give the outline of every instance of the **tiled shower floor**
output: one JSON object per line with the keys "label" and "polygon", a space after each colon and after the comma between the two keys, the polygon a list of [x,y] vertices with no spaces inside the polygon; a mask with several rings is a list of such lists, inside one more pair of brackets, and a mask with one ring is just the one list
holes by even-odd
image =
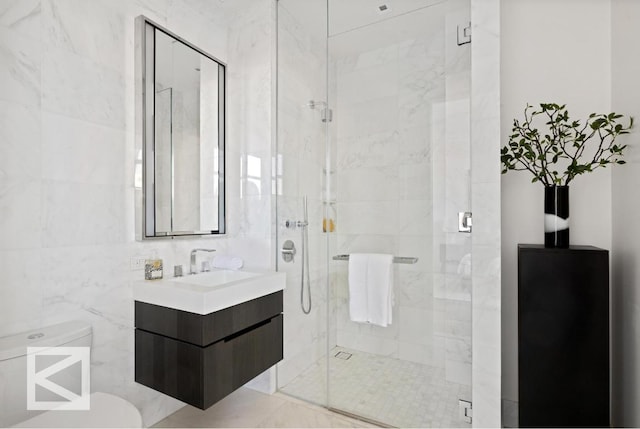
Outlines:
{"label": "tiled shower floor", "polygon": [[[352,413],[387,425],[399,427],[468,427],[472,426],[459,419],[458,399],[470,399],[470,387],[446,381],[444,369],[339,347],[335,347],[331,352],[330,356],[331,389],[329,402],[331,407]],[[326,403],[326,388],[325,357],[321,359],[280,390],[284,393],[319,404]],[[347,360],[334,357],[340,352],[351,353],[351,357]]]}

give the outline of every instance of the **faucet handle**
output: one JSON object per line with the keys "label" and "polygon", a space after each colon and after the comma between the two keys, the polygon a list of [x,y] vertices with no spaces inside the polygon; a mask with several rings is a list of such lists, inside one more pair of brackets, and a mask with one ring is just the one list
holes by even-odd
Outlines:
{"label": "faucet handle", "polygon": [[[197,273],[196,264],[196,254],[198,251],[209,252],[214,252],[217,250],[215,249],[196,248],[191,250],[190,255],[190,269],[189,274],[195,274]],[[209,271],[211,267],[208,267],[208,262],[207,265],[208,269],[205,269],[205,265],[203,262],[202,269],[204,271]]]}

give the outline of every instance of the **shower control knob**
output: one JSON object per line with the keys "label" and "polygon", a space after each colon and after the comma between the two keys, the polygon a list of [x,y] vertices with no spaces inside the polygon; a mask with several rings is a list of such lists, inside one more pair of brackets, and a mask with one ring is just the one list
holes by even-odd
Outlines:
{"label": "shower control knob", "polygon": [[295,245],[292,240],[288,240],[283,243],[283,245],[281,251],[284,262],[292,262],[296,253],[296,250]]}

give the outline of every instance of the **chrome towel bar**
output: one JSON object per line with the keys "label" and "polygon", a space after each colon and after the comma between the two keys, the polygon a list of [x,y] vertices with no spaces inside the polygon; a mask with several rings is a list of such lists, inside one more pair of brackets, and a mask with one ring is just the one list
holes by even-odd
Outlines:
{"label": "chrome towel bar", "polygon": [[[418,258],[416,257],[415,257],[394,256],[393,261],[393,263],[404,264],[414,264],[418,262]],[[348,254],[342,254],[340,255],[336,255],[331,259],[338,261],[348,261],[350,255]]]}

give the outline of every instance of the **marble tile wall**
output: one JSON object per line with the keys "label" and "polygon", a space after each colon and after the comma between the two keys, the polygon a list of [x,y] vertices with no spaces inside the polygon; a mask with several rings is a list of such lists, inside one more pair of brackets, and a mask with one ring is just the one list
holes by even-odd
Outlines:
{"label": "marble tile wall", "polygon": [[[175,264],[188,264],[189,250],[194,247],[212,247],[223,253],[243,256],[248,266],[273,267],[271,175],[272,168],[271,107],[273,4],[266,0],[242,0],[232,4],[197,0],[7,0],[0,3],[0,213],[0,336],[71,319],[85,320],[93,324],[92,390],[111,392],[129,400],[141,410],[145,425],[150,425],[181,407],[181,403],[133,382],[133,319],[132,282],[143,278],[143,271],[130,271],[130,258],[161,257],[167,269]],[[134,174],[136,162],[134,55],[134,18],[143,14],[205,50],[214,53],[229,64],[229,109],[227,166],[228,232],[227,237],[144,242],[135,242],[135,195]],[[249,159],[262,167],[256,177],[249,178],[243,169]],[[248,180],[257,180],[261,187],[251,193],[243,191]]]}
{"label": "marble tile wall", "polygon": [[501,303],[500,170],[499,162],[500,132],[500,0],[483,0],[471,3],[472,38],[471,99],[471,153],[472,169],[471,178],[473,218],[473,231],[472,250],[473,262],[471,271],[472,287],[472,352],[473,356],[472,369],[473,427],[501,427]]}
{"label": "marble tile wall", "polygon": [[[394,265],[396,294],[392,325],[386,328],[350,322],[348,312],[347,263],[332,262],[336,284],[337,308],[337,345],[443,368],[447,380],[469,385],[471,381],[471,330],[470,237],[457,232],[457,212],[468,210],[470,202],[469,110],[470,48],[456,44],[456,27],[469,22],[469,4],[464,2],[451,1],[412,13],[423,14],[430,24],[410,37],[372,48],[351,47],[352,54],[334,58],[337,154],[336,167],[337,223],[336,253],[375,252],[419,257],[417,265]],[[352,43],[351,35],[332,37],[331,43]]]}

